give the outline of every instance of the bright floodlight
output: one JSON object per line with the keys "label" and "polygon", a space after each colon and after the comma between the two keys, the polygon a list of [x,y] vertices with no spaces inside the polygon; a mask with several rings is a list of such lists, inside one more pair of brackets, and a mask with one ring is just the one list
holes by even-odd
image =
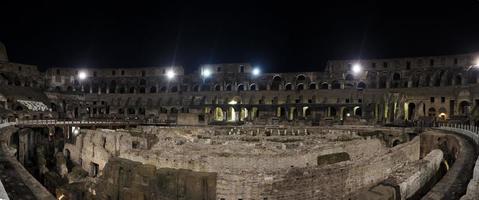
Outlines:
{"label": "bright floodlight", "polygon": [[176,74],[175,73],[172,69],[171,69],[167,71],[166,74],[167,78],[169,79],[173,79],[174,78]]}
{"label": "bright floodlight", "polygon": [[354,64],[352,68],[353,73],[358,74],[356,73],[360,73],[362,69],[360,65],[361,64]]}
{"label": "bright floodlight", "polygon": [[260,74],[261,72],[259,68],[255,68],[252,70],[252,74],[255,76],[261,75]]}
{"label": "bright floodlight", "polygon": [[203,69],[203,72],[202,70],[201,74],[204,78],[208,78],[211,74],[211,73],[210,69],[206,68],[207,69]]}
{"label": "bright floodlight", "polygon": [[86,72],[82,72],[84,71],[80,72],[79,71],[78,78],[81,80],[83,80],[87,78],[87,76]]}

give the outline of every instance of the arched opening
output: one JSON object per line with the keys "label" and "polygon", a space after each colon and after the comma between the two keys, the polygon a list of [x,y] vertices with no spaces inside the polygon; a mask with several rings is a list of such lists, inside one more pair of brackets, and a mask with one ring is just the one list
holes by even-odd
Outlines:
{"label": "arched opening", "polygon": [[302,75],[298,75],[296,80],[299,82],[303,81],[307,78],[305,76],[301,74]]}
{"label": "arched opening", "polygon": [[360,106],[355,106],[353,111],[355,116],[361,117],[362,115],[362,110]]}
{"label": "arched opening", "polygon": [[276,116],[282,118],[284,118],[286,115],[286,109],[283,107],[279,107],[277,108],[277,112]]}
{"label": "arched opening", "polygon": [[199,92],[199,85],[194,85],[193,87],[193,91]]}
{"label": "arched opening", "polygon": [[394,147],[400,144],[400,141],[398,140],[394,140],[392,144],[392,147]]}
{"label": "arched opening", "polygon": [[210,86],[206,84],[202,84],[200,89],[202,90],[200,91],[210,91]]}
{"label": "arched opening", "polygon": [[235,107],[230,107],[228,108],[227,117],[227,121],[232,122],[236,121],[237,120],[236,117],[236,112],[234,108]]}
{"label": "arched opening", "polygon": [[309,107],[303,107],[303,116],[307,119],[309,119],[311,116],[312,115],[311,110]]}
{"label": "arched opening", "polygon": [[379,80],[379,83],[378,88],[386,88],[387,84],[386,85],[387,79],[385,76],[381,76]]}
{"label": "arched opening", "polygon": [[119,92],[120,94],[124,94],[126,91],[125,86],[124,88],[123,86],[119,88]]}
{"label": "arched opening", "polygon": [[244,91],[245,89],[243,84],[239,84],[241,85],[238,85],[237,91]]}
{"label": "arched opening", "polygon": [[467,101],[462,101],[459,105],[459,114],[462,115],[467,116],[469,113],[470,103]]}
{"label": "arched opening", "polygon": [[416,107],[415,103],[409,103],[408,106],[407,113],[408,111],[407,115],[407,119],[410,120],[414,120],[415,117]]}
{"label": "arched opening", "polygon": [[134,87],[130,87],[129,89],[129,93],[134,93],[135,92],[135,88]]}
{"label": "arched opening", "polygon": [[231,84],[227,84],[229,85],[226,85],[226,89],[224,90],[228,91],[231,91],[232,89],[232,88]]}
{"label": "arched opening", "polygon": [[334,89],[340,89],[341,87],[340,83],[337,81],[333,81],[331,88]]}
{"label": "arched opening", "polygon": [[436,109],[432,107],[428,109],[428,116],[431,117],[435,117],[436,115]]}
{"label": "arched opening", "polygon": [[346,119],[346,118],[351,116],[351,114],[350,109],[345,107],[345,108],[342,109],[342,115],[341,113],[342,119],[342,120]]}
{"label": "arched opening", "polygon": [[250,90],[253,91],[257,90],[256,83],[255,85],[254,83],[250,85]]}
{"label": "arched opening", "polygon": [[287,91],[292,90],[292,85],[293,84],[290,83],[286,84],[285,89],[285,90],[289,90]]}
{"label": "arched opening", "polygon": [[460,75],[456,75],[455,80],[454,78],[455,82],[454,81],[455,85],[462,85],[462,76]]}
{"label": "arched opening", "polygon": [[273,79],[270,89],[271,90],[279,90],[280,88],[281,83],[282,81],[280,76],[275,76]]}
{"label": "arched opening", "polygon": [[220,91],[221,90],[221,86],[219,85],[215,85],[215,91]]}
{"label": "arched opening", "polygon": [[243,121],[246,119],[247,119],[248,115],[248,109],[246,108],[241,108],[240,113],[240,119],[238,120]]}
{"label": "arched opening", "polygon": [[304,90],[304,84],[298,84],[296,88],[298,91]]}
{"label": "arched opening", "polygon": [[178,87],[177,86],[173,86],[172,88],[171,86],[170,92],[178,92]]}
{"label": "arched opening", "polygon": [[150,88],[150,93],[156,93],[157,92],[157,88],[153,86],[153,87]]}
{"label": "arched opening", "polygon": [[322,83],[321,85],[321,89],[329,89],[329,84],[325,82],[326,83]]}
{"label": "arched opening", "polygon": [[337,115],[337,111],[335,107],[329,107],[329,116],[331,117],[335,117]]}
{"label": "arched opening", "polygon": [[315,90],[316,88],[316,83],[310,83],[309,86],[309,90]]}
{"label": "arched opening", "polygon": [[162,93],[166,92],[166,86],[164,86],[160,88],[160,92],[164,92]]}
{"label": "arched opening", "polygon": [[348,73],[345,77],[345,79],[349,81],[353,80],[353,75],[349,74]]}
{"label": "arched opening", "polygon": [[394,73],[393,76],[393,81],[400,81],[401,77],[399,73]]}
{"label": "arched opening", "polygon": [[170,114],[177,114],[178,113],[178,109],[176,107],[172,107],[170,110]]}
{"label": "arched opening", "polygon": [[366,89],[366,84],[363,82],[359,82],[357,86],[358,89]]}
{"label": "arched opening", "polygon": [[144,87],[140,87],[139,92],[141,93],[145,93],[145,88]]}
{"label": "arched opening", "polygon": [[224,117],[223,115],[223,111],[220,107],[216,107],[215,110],[214,120],[217,121],[223,121]]}

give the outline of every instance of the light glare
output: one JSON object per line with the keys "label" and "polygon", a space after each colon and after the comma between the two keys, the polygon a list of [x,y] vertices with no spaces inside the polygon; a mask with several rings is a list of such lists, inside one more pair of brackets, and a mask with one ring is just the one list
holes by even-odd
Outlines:
{"label": "light glare", "polygon": [[78,78],[81,80],[83,80],[87,78],[87,76],[86,72],[82,72],[84,71],[80,72],[79,71]]}
{"label": "light glare", "polygon": [[203,69],[202,74],[202,76],[206,78],[210,76],[211,75],[211,71],[208,69]]}
{"label": "light glare", "polygon": [[176,75],[174,71],[172,70],[168,70],[166,74],[167,78],[169,79],[173,79],[175,76]]}
{"label": "light glare", "polygon": [[259,68],[254,68],[252,72],[253,75],[256,76],[260,75],[261,72]]}
{"label": "light glare", "polygon": [[358,64],[354,64],[352,68],[353,73],[355,73],[356,74],[361,72],[361,70],[362,70],[360,65]]}

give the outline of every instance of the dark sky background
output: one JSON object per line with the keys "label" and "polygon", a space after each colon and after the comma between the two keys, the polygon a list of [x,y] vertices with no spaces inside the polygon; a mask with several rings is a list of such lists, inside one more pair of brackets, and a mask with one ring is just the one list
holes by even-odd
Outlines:
{"label": "dark sky background", "polygon": [[38,1],[27,3],[22,1],[0,2],[0,39],[7,47],[10,60],[15,62],[39,65],[42,70],[48,67],[128,67],[161,66],[176,64],[182,65],[189,71],[195,70],[200,63],[249,62],[262,67],[264,71],[317,71],[323,69],[328,59],[365,58],[415,56],[465,53],[479,50],[479,0],[429,1],[390,1],[386,0],[370,1],[317,1],[309,3],[301,1],[233,1],[229,0],[217,1],[194,1],[193,3],[184,1],[158,1],[151,3],[136,1],[117,2],[93,1]]}

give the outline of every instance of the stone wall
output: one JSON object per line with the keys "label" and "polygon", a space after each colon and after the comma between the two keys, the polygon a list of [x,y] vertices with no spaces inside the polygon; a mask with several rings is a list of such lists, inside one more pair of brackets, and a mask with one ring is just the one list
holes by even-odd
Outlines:
{"label": "stone wall", "polygon": [[[217,199],[315,199],[319,196],[325,199],[345,197],[352,192],[364,187],[375,184],[383,179],[402,163],[419,159],[419,139],[389,149],[385,140],[376,134],[360,134],[361,131],[375,131],[368,127],[363,130],[337,129],[284,129],[208,127],[177,127],[173,128],[143,127],[137,130],[87,130],[77,137],[75,145],[69,144],[65,145],[65,151],[69,149],[72,160],[81,164],[85,170],[91,171],[91,163],[97,164],[101,175],[109,159],[118,157],[161,168],[184,169],[197,172],[217,173],[215,192]],[[332,164],[317,166],[319,156],[340,155],[349,155],[350,160],[341,158]],[[132,145],[133,141],[137,141],[137,145]]]}

